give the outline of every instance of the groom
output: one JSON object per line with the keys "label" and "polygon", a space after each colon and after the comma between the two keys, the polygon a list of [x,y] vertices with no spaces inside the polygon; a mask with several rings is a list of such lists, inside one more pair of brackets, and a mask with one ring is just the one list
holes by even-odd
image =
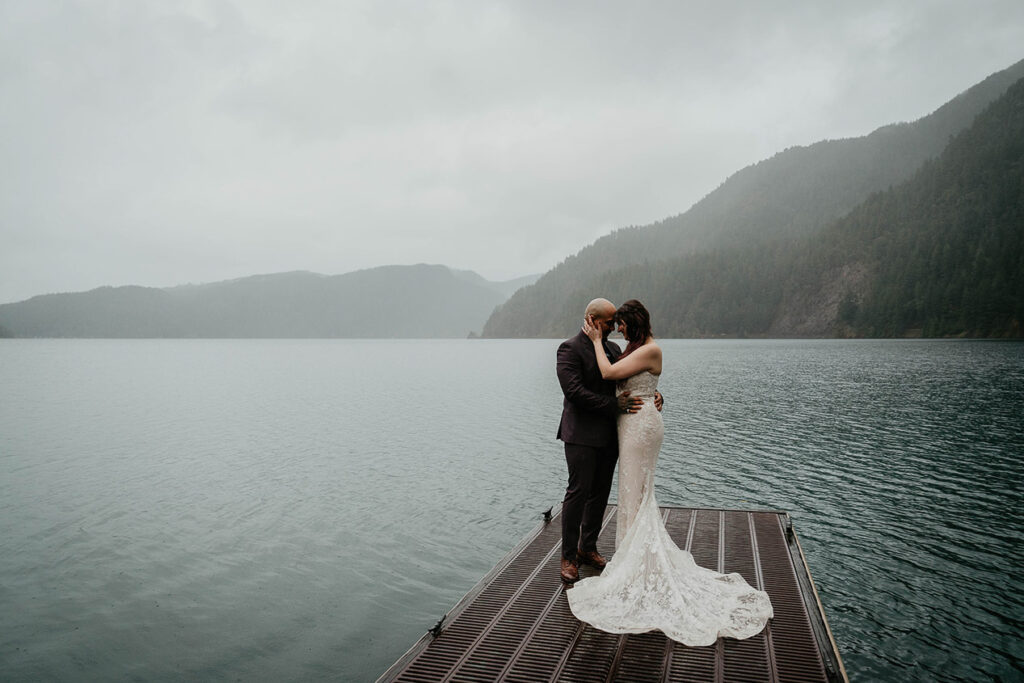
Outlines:
{"label": "groom", "polygon": [[[562,506],[562,538],[561,579],[570,585],[579,579],[578,564],[583,563],[602,570],[607,561],[597,552],[596,544],[609,495],[618,454],[618,444],[616,420],[619,413],[638,412],[643,399],[630,397],[628,392],[615,397],[615,382],[603,380],[597,363],[593,342],[582,332],[560,344],[557,353],[557,375],[564,395],[563,410],[557,438],[563,440],[568,471],[568,484]],[[585,313],[602,332],[602,345],[609,360],[614,363],[621,354],[621,348],[606,339],[614,327],[615,306],[607,299],[599,298],[588,303]],[[656,393],[655,406],[661,411],[661,395]]]}

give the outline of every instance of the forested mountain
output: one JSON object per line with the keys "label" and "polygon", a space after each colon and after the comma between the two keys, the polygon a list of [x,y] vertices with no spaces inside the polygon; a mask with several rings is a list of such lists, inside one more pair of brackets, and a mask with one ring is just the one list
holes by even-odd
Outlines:
{"label": "forested mountain", "polygon": [[[980,114],[971,127],[957,135],[938,158],[925,163],[911,179],[888,190],[874,193],[846,216],[813,235],[780,238],[739,247],[720,247],[709,251],[607,272],[590,281],[591,288],[619,302],[635,296],[650,307],[657,335],[668,337],[738,336],[865,336],[870,337],[923,336],[1022,337],[1024,318],[1024,78]],[[583,304],[560,311],[575,329]]]}
{"label": "forested mountain", "polygon": [[794,285],[798,287],[801,270],[805,273],[804,291],[821,291],[829,284],[822,275],[832,270],[863,270],[867,276],[850,281],[837,310],[838,331],[863,336],[923,336],[1022,337],[1024,321],[1024,78],[977,118],[973,126],[952,141],[938,160],[927,163],[911,181],[898,188],[874,196],[809,245],[803,260],[794,269]]}
{"label": "forested mountain", "polygon": [[[917,122],[889,125],[861,138],[823,141],[807,147],[794,147],[736,173],[687,212],[652,225],[620,229],[596,241],[542,276],[534,285],[521,289],[495,311],[484,327],[484,337],[563,337],[575,330],[584,304],[595,295],[642,298],[639,283],[656,273],[700,295],[700,302],[682,302],[683,290],[668,296],[664,304],[677,311],[690,306],[705,308],[724,322],[701,328],[715,334],[735,335],[754,332],[725,324],[737,311],[717,310],[716,290],[725,285],[708,281],[709,290],[698,287],[697,277],[720,278],[716,271],[685,273],[676,269],[701,262],[700,272],[716,264],[727,271],[736,253],[763,253],[764,258],[775,258],[775,252],[821,232],[873,194],[904,181],[945,148],[951,137],[970,125],[976,115],[1024,75],[1024,61],[991,76]],[[764,298],[736,304],[751,317],[769,318],[752,327],[763,332],[771,327],[775,310],[762,307],[772,298],[765,291],[758,294]],[[667,334],[710,334],[680,320],[686,315],[678,312]],[[777,328],[775,333],[789,333],[787,328]],[[612,290],[608,284],[622,285]]]}
{"label": "forested mountain", "polygon": [[86,292],[37,296],[23,302],[0,305],[0,324],[11,337],[348,337],[358,338],[423,337],[464,337],[480,328],[492,309],[507,297],[510,284],[490,282],[470,271],[454,271],[443,266],[422,264],[414,266],[387,266],[332,276],[301,272],[254,276],[230,281],[163,289],[139,287],[104,287]]}

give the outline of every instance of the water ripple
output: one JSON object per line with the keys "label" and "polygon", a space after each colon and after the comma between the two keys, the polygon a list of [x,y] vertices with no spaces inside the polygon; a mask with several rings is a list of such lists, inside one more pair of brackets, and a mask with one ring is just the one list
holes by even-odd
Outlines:
{"label": "water ripple", "polygon": [[[0,382],[11,399],[0,404],[0,650],[5,679],[312,678],[371,680],[423,633],[563,496],[565,459],[554,435],[562,398],[553,373],[554,341],[161,341],[10,341],[0,345]],[[1019,680],[1022,660],[1024,533],[1024,345],[1018,343],[938,342],[665,341],[666,434],[657,480],[659,501],[669,504],[790,510],[852,680]]]}

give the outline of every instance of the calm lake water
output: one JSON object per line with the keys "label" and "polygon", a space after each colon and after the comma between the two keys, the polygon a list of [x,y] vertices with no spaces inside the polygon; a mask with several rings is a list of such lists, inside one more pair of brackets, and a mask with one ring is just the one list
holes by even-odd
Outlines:
{"label": "calm lake water", "polygon": [[[555,341],[155,340],[5,340],[0,345],[0,674],[3,680],[374,680],[537,523],[543,511],[561,500],[566,472],[560,443],[554,439],[562,399],[554,373]],[[1024,344],[958,341],[663,341],[666,436],[657,485],[661,504],[790,510],[852,681],[1022,680],[1024,621]]]}

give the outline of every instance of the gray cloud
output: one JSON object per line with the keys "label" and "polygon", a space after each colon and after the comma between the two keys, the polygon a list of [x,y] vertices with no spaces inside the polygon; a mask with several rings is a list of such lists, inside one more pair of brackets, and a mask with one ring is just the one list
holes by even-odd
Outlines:
{"label": "gray cloud", "polygon": [[918,118],[981,79],[1023,57],[1024,7],[1020,2],[808,3],[651,3],[305,2],[292,4],[199,0],[189,3],[128,2],[24,2],[0,3],[0,239],[0,301],[111,284],[167,285],[294,269],[334,273],[389,263],[440,262],[500,279],[545,270],[608,230],[679,214],[736,170],[792,145],[862,134],[887,123]]}

